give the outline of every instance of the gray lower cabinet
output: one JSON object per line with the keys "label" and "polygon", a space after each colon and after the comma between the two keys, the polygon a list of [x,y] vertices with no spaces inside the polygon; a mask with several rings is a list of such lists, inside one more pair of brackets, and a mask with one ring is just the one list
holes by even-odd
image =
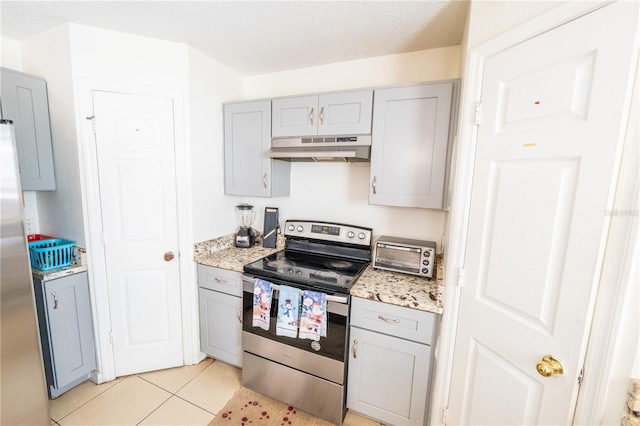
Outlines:
{"label": "gray lower cabinet", "polygon": [[55,190],[55,180],[50,121],[46,82],[43,78],[4,68],[1,68],[1,104],[2,118],[12,120],[14,124],[16,143],[20,173],[22,190]]}
{"label": "gray lower cabinet", "polygon": [[455,124],[453,119],[454,103],[457,98],[457,81],[442,82],[375,90],[373,114],[369,203],[382,205],[439,209],[443,208],[445,191],[449,141],[453,133]]}
{"label": "gray lower cabinet", "polygon": [[271,144],[271,101],[259,101],[231,103],[224,105],[224,170],[225,194],[230,195],[268,197],[288,196],[290,192],[290,162],[272,159],[268,156]]}
{"label": "gray lower cabinet", "polygon": [[87,380],[90,374],[96,367],[94,342],[87,273],[83,272],[46,281],[34,277],[34,286],[46,377],[50,396],[54,398]]}
{"label": "gray lower cabinet", "polygon": [[433,353],[437,332],[438,317],[431,313],[359,298],[352,297],[348,377],[347,405],[349,409],[390,425],[420,425],[427,424],[428,416],[428,404],[433,358]]}
{"label": "gray lower cabinet", "polygon": [[241,343],[242,325],[242,281],[240,273],[203,265],[198,265],[200,333],[201,350],[211,357],[241,368],[242,362],[242,347]]}

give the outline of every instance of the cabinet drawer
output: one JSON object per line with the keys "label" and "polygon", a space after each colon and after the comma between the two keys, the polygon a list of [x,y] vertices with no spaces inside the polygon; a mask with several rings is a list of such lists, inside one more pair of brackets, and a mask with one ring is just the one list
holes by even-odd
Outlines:
{"label": "cabinet drawer", "polygon": [[198,286],[200,287],[218,291],[228,294],[242,297],[242,277],[240,273],[233,271],[197,264]]}
{"label": "cabinet drawer", "polygon": [[350,321],[352,325],[425,344],[434,345],[436,338],[438,318],[437,314],[365,299],[352,297]]}

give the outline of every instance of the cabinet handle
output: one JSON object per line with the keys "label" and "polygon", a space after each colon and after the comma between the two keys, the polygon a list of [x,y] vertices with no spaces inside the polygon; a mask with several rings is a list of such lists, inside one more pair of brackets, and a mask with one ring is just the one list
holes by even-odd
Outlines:
{"label": "cabinet handle", "polygon": [[310,118],[310,124],[313,125],[314,125],[314,112],[315,110],[313,106],[310,111],[309,120]]}
{"label": "cabinet handle", "polygon": [[390,319],[383,317],[385,316],[379,315],[378,314],[378,319],[379,319],[388,323],[400,323],[400,320],[398,319]]}
{"label": "cabinet handle", "polygon": [[58,300],[57,296],[55,292],[52,292],[52,295],[54,299],[54,305],[53,309],[58,309]]}
{"label": "cabinet handle", "polygon": [[324,107],[325,106],[321,107],[320,112],[320,124],[323,125],[324,125]]}
{"label": "cabinet handle", "polygon": [[263,184],[264,188],[267,188],[267,173],[264,173],[263,178]]}
{"label": "cabinet handle", "polygon": [[242,309],[238,309],[238,312],[237,317],[240,324],[243,324],[242,311]]}
{"label": "cabinet handle", "polygon": [[375,175],[372,182],[372,188],[373,194],[377,194],[377,178]]}
{"label": "cabinet handle", "polygon": [[356,357],[357,359],[357,348],[358,340],[356,339],[354,339],[353,347],[352,352],[354,360]]}
{"label": "cabinet handle", "polygon": [[227,284],[228,282],[227,280],[223,280],[216,277],[215,276],[214,281],[217,283],[223,284]]}

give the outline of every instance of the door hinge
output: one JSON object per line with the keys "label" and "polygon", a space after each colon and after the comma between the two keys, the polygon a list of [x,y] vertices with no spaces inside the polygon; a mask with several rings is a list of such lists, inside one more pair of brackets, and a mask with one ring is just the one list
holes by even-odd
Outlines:
{"label": "door hinge", "polygon": [[580,371],[578,377],[577,382],[578,380],[578,385],[581,385],[583,381],[584,375],[584,366]]}
{"label": "door hinge", "polygon": [[91,120],[92,124],[92,131],[95,135],[96,131],[95,124],[95,116],[93,115],[85,117],[87,120]]}
{"label": "door hinge", "polygon": [[480,123],[480,117],[481,103],[479,100],[475,105],[474,124],[475,125],[479,125]]}
{"label": "door hinge", "polygon": [[110,344],[113,344],[113,333],[111,329],[109,332],[109,338]]}
{"label": "door hinge", "polygon": [[464,277],[464,268],[459,268],[458,270],[457,285],[460,289],[463,285]]}

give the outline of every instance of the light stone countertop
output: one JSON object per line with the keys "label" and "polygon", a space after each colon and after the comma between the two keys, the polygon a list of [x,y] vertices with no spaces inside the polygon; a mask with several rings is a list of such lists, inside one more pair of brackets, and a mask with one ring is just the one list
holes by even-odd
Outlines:
{"label": "light stone countertop", "polygon": [[353,296],[435,313],[443,314],[442,298],[444,286],[444,269],[442,261],[442,255],[436,255],[436,278],[429,280],[423,277],[407,274],[375,269],[370,264],[352,287],[349,293]]}
{"label": "light stone countertop", "polygon": [[32,267],[32,275],[37,278],[43,281],[48,281],[75,274],[87,271],[88,270],[86,256],[86,249],[74,245],[72,257],[72,264],[69,266],[43,271]]}
{"label": "light stone countertop", "polygon": [[264,248],[261,241],[257,243],[252,248],[238,248],[234,246],[234,236],[233,234],[196,244],[194,250],[194,261],[199,264],[215,267],[242,273],[244,265],[281,250],[284,249],[284,237],[278,234],[276,248]]}
{"label": "light stone countertop", "polygon": [[[436,278],[431,280],[413,275],[381,270],[375,270],[371,265],[367,268],[352,287],[349,293],[353,296],[440,314],[443,312],[442,299],[444,280],[444,269],[442,263],[442,255],[436,255],[436,262],[437,267]],[[276,248],[263,248],[259,243],[251,248],[236,248],[233,244],[233,235],[226,236],[196,244],[194,248],[194,259],[196,263],[242,273],[244,265],[259,259],[277,251],[284,249],[284,237],[279,234]]]}

